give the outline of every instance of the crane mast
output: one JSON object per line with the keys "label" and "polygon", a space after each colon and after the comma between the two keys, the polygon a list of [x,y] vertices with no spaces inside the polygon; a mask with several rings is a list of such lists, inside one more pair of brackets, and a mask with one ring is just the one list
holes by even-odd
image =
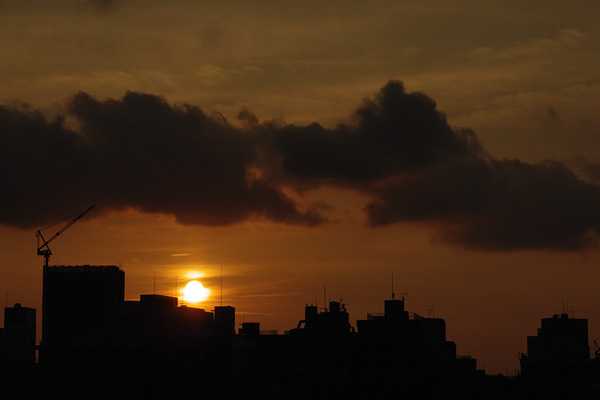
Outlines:
{"label": "crane mast", "polygon": [[[86,210],[72,220],[57,232],[49,239],[45,240],[40,230],[38,230],[36,234],[37,240],[37,255],[41,255],[44,256],[45,262],[45,266],[47,267],[49,263],[49,259],[52,252],[48,245],[51,242],[55,239],[96,206],[92,205]],[[42,243],[40,246],[40,239]]]}

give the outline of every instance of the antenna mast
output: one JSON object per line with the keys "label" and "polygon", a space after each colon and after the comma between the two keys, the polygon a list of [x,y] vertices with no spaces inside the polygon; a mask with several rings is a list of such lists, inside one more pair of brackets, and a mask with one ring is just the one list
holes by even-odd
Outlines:
{"label": "antenna mast", "polygon": [[223,275],[222,266],[220,266],[221,277],[220,281],[221,286],[220,291],[221,291],[220,296],[220,304],[222,307],[223,303]]}

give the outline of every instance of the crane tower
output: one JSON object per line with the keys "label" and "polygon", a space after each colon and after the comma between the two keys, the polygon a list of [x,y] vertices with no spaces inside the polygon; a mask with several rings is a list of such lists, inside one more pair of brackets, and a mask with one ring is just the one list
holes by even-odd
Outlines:
{"label": "crane tower", "polygon": [[[49,240],[45,240],[40,230],[38,230],[36,234],[37,240],[37,255],[41,255],[44,256],[45,262],[45,266],[47,267],[49,263],[49,259],[52,252],[49,247],[48,244],[58,237],[60,235],[91,210],[96,206],[92,205],[86,210],[72,220],[52,236]],[[43,243],[40,245],[40,241]]]}

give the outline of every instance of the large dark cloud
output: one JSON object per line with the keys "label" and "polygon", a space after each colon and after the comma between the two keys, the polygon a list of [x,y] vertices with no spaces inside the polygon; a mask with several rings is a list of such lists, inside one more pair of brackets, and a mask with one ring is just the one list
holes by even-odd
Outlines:
{"label": "large dark cloud", "polygon": [[459,155],[475,154],[480,151],[474,134],[468,130],[454,131],[448,124],[444,115],[436,110],[435,102],[421,93],[406,93],[401,82],[389,82],[374,99],[366,99],[361,107],[356,111],[354,125],[341,125],[331,130],[326,130],[316,123],[306,127],[286,126],[279,128],[274,136],[275,143],[283,155],[282,168],[293,176],[310,179],[336,179],[354,181],[374,181],[402,171],[409,171]]}
{"label": "large dark cloud", "polygon": [[64,115],[49,120],[30,108],[0,107],[0,183],[5,193],[1,200],[0,223],[29,228],[62,218],[93,203],[106,210],[133,207],[143,211],[173,214],[182,224],[225,225],[258,217],[281,223],[314,226],[325,220],[314,208],[302,208],[283,191],[283,187],[307,188],[325,184],[357,190],[373,199],[365,207],[368,225],[375,227],[408,221],[429,224],[438,240],[470,248],[494,250],[537,249],[580,249],[595,245],[600,226],[600,187],[580,179],[569,168],[555,161],[532,165],[518,160],[497,160],[484,152],[472,130],[452,128],[433,100],[421,93],[407,93],[401,82],[391,81],[374,97],[365,99],[349,123],[328,129],[316,123],[304,127],[269,121],[261,124],[249,110],[240,111],[238,129],[217,114],[209,115],[192,105],[170,105],[162,97],[130,92],[121,99],[100,101],[82,92],[72,98]]}
{"label": "large dark cloud", "polygon": [[145,94],[129,93],[119,100],[98,101],[83,92],[73,97],[69,107],[69,117],[75,117],[79,126],[77,132],[68,128],[62,117],[48,122],[37,111],[0,107],[0,123],[3,143],[0,152],[1,182],[4,194],[0,214],[0,222],[21,227],[31,227],[65,217],[65,210],[73,211],[94,203],[105,209],[118,209],[134,207],[143,211],[172,213],[180,222],[209,225],[224,225],[255,217],[264,217],[281,223],[313,225],[322,221],[315,211],[299,211],[294,202],[271,184],[248,174],[255,158],[251,139],[225,122],[222,117],[207,115],[199,109],[188,105],[171,106],[162,98]]}
{"label": "large dark cloud", "polygon": [[376,226],[402,221],[427,221],[437,223],[439,238],[445,242],[457,244],[461,246],[491,250],[510,250],[524,248],[580,249],[595,245],[595,239],[600,227],[600,192],[598,187],[581,181],[565,166],[556,162],[549,162],[532,165],[516,160],[493,160],[486,161],[473,159],[455,161],[432,166],[401,181],[390,184],[376,190],[378,199],[367,207],[370,224]]}
{"label": "large dark cloud", "polygon": [[437,239],[464,247],[491,250],[537,249],[541,248],[580,249],[595,245],[600,226],[600,187],[581,180],[566,166],[553,161],[533,165],[517,160],[497,160],[483,151],[474,133],[467,129],[454,129],[449,126],[443,113],[437,111],[435,101],[420,93],[407,93],[401,82],[391,81],[374,98],[365,100],[356,113],[354,124],[327,130],[315,124],[307,127],[283,127],[275,135],[284,174],[315,184],[319,182],[354,188],[373,196],[373,201],[366,205],[368,224],[375,227],[406,221],[425,222],[437,229]]}

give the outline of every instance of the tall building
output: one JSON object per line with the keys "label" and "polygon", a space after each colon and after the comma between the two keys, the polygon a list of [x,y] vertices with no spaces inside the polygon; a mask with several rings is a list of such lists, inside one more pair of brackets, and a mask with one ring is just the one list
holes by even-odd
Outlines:
{"label": "tall building", "polygon": [[230,306],[216,306],[214,312],[214,318],[216,329],[218,334],[226,336],[230,336],[235,334],[235,308]]}
{"label": "tall building", "polygon": [[446,324],[443,318],[425,318],[416,314],[412,313],[412,317],[405,309],[404,298],[387,300],[384,304],[384,315],[367,314],[367,320],[357,320],[358,335],[363,351],[364,358],[363,363],[373,365],[392,365],[398,370],[408,373],[423,372],[442,372],[450,374],[474,375],[479,373],[476,368],[476,360],[469,357],[457,358],[456,353],[456,346],[454,342],[446,340]]}
{"label": "tall building", "polygon": [[75,345],[86,342],[89,337],[97,336],[99,330],[104,328],[111,317],[122,309],[124,300],[124,272],[115,266],[96,266],[85,265],[81,266],[45,266],[43,271],[42,334],[42,347],[57,345]]}
{"label": "tall building", "polygon": [[527,336],[527,354],[520,357],[522,376],[531,377],[542,377],[551,379],[557,377],[578,377],[586,374],[590,364],[590,349],[588,343],[588,319],[569,318],[568,314],[555,315],[551,318],[545,318],[541,320],[541,326],[538,330],[537,336]]}

